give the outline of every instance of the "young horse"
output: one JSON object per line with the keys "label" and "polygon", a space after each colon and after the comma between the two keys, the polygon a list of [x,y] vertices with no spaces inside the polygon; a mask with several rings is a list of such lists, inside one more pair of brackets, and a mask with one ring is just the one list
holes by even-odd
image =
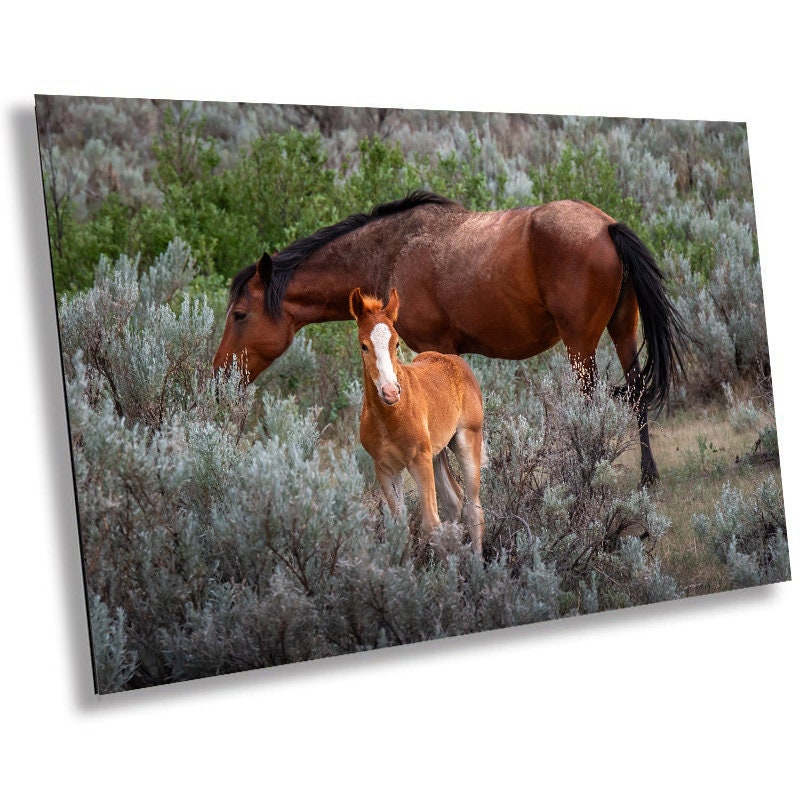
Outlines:
{"label": "young horse", "polygon": [[[650,252],[631,230],[588,203],[560,200],[539,207],[477,213],[436,195],[418,192],[364,214],[355,215],[292,244],[272,259],[267,254],[233,278],[225,330],[214,361],[215,369],[225,368],[235,356],[251,381],[289,347],[295,333],[307,323],[349,319],[348,297],[356,286],[384,299],[392,285],[403,295],[403,310],[397,320],[397,331],[413,350],[458,354],[470,352],[498,358],[525,359],[564,341],[584,392],[590,393],[594,384],[596,347],[605,328],[611,336],[637,411],[640,432],[642,483],[650,483],[659,476],[648,438],[648,408],[657,411],[667,400],[671,382],[682,369],[681,352],[689,337],[664,287],[663,278]],[[647,360],[640,367],[637,337],[640,313]]]}
{"label": "young horse", "polygon": [[[377,478],[392,513],[396,515],[402,494],[402,471],[407,468],[418,487],[422,509],[422,533],[427,537],[441,524],[437,509],[437,493],[446,517],[458,522],[466,499],[465,514],[474,552],[481,554],[485,519],[479,500],[480,470],[484,453],[482,431],[483,419],[482,398],[476,378],[464,360],[457,356],[428,352],[420,353],[410,365],[402,365],[397,358],[399,339],[394,327],[398,315],[399,296],[393,287],[386,307],[378,298],[363,295],[357,287],[351,292],[349,300],[351,314],[357,321],[364,368],[364,398],[361,415],[360,440],[374,461]],[[455,482],[447,461],[446,446],[454,451],[462,470],[466,493]]]}

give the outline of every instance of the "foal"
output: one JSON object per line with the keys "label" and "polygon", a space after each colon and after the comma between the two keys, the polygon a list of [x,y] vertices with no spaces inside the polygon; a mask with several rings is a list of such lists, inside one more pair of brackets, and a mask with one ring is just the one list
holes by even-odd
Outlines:
{"label": "foal", "polygon": [[[465,514],[474,553],[481,553],[485,519],[479,500],[480,468],[486,463],[482,432],[483,418],[482,398],[477,380],[465,361],[458,356],[429,352],[420,353],[410,365],[402,365],[397,358],[399,339],[394,327],[399,307],[398,293],[394,287],[385,308],[378,298],[363,295],[357,287],[349,294],[350,312],[357,322],[364,369],[364,398],[361,415],[360,434],[361,443],[373,459],[377,477],[392,514],[396,514],[403,494],[401,472],[407,467],[418,488],[422,509],[422,533],[427,537],[441,524],[437,509],[437,492],[445,518],[455,521],[460,519],[466,493]],[[460,464],[466,491],[457,484],[449,468],[445,451],[446,446],[453,450]]]}

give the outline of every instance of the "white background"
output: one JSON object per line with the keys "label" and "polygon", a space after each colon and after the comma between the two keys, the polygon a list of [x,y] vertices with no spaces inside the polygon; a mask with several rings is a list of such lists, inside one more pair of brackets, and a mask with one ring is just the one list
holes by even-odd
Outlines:
{"label": "white background", "polygon": [[533,3],[436,5],[432,2],[293,4],[227,2],[183,7],[143,0],[134,4],[76,2],[14,4],[14,18],[5,18],[2,58],[2,338],[2,638],[0,783],[7,797],[55,796],[83,789],[89,797],[361,796],[573,796],[584,792],[603,797],[785,797],[797,790],[798,589],[794,583],[542,625],[97,699],[92,687],[33,112],[33,93],[159,97],[740,120],[748,126],[790,540],[795,562],[800,524],[795,345],[798,338],[798,68],[796,28],[784,3],[720,4],[711,12],[698,2]]}

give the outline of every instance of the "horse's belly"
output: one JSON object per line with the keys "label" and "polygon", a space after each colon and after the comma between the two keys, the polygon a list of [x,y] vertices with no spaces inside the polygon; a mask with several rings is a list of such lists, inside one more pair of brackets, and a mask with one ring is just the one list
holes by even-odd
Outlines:
{"label": "horse's belly", "polygon": [[453,423],[452,428],[443,428],[437,431],[436,434],[431,436],[431,448],[432,456],[434,457],[444,450],[455,435],[457,430],[457,423]]}
{"label": "horse's belly", "polygon": [[492,269],[487,265],[469,271],[460,284],[449,286],[446,295],[439,295],[439,305],[444,309],[447,320],[439,329],[448,337],[453,339],[455,353],[471,352],[497,358],[522,359],[543,352],[558,342],[560,337],[553,318],[540,297],[538,289],[531,277],[532,269],[521,253],[519,266],[516,259],[497,265]]}
{"label": "horse's belly", "polygon": [[548,350],[560,340],[560,336],[554,323],[540,323],[536,330],[529,325],[503,325],[500,321],[492,328],[463,333],[458,344],[460,353],[473,353],[495,358],[518,360],[528,358]]}

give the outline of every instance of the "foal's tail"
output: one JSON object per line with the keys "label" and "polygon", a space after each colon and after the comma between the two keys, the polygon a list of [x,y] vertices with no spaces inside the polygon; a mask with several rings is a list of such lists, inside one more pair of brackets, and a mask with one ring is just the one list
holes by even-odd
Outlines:
{"label": "foal's tail", "polygon": [[642,323],[643,337],[642,349],[647,348],[647,358],[641,370],[644,402],[657,413],[667,402],[671,383],[684,374],[683,353],[691,338],[680,315],[666,292],[663,273],[659,269],[651,252],[631,229],[622,223],[609,224],[608,230],[623,266],[625,280],[630,280],[637,299]]}

